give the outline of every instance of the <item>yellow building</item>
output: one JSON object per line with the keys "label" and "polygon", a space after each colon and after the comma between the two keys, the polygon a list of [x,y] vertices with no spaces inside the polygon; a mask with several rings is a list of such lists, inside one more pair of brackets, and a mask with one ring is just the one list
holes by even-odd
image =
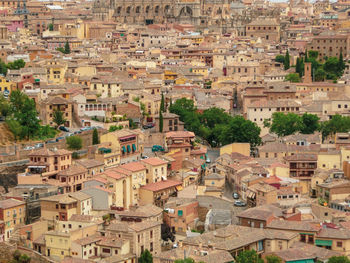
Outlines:
{"label": "yellow building", "polygon": [[66,221],[74,214],[78,214],[78,207],[79,203],[76,199],[72,198],[67,194],[63,194],[65,195],[56,195],[43,198],[40,199],[41,211],[41,218],[48,221],[54,222],[55,220]]}
{"label": "yellow building", "polygon": [[150,158],[142,160],[142,163],[146,166],[147,170],[146,179],[146,183],[151,183],[167,179],[167,168],[168,162],[161,159],[157,157],[153,157],[155,158]]}
{"label": "yellow building", "polygon": [[[91,80],[90,89],[100,95],[101,98],[114,97],[118,97],[122,95],[121,87],[121,83],[118,81],[116,77],[110,75],[106,76],[97,76],[92,78]],[[84,71],[88,71],[87,67]]]}
{"label": "yellow building", "polygon": [[47,71],[47,79],[49,83],[59,84],[63,84],[65,80],[65,78],[64,77],[67,70],[67,65],[61,62],[55,61],[51,61],[46,65]]}
{"label": "yellow building", "polygon": [[246,156],[250,156],[250,144],[248,143],[233,143],[224,146],[220,148],[220,155],[226,154],[230,154],[236,152],[242,154]]}
{"label": "yellow building", "polygon": [[118,207],[122,207],[126,209],[128,209],[131,204],[131,190],[130,192],[132,182],[131,181],[131,176],[127,172],[120,169],[115,168],[111,168],[104,171],[101,175],[101,177],[105,178],[108,182],[108,189],[114,192],[115,193],[114,197],[113,204]]}
{"label": "yellow building", "polygon": [[179,75],[175,72],[169,71],[170,70],[165,70],[164,73],[164,80],[171,80],[175,81],[175,80],[178,76]]}
{"label": "yellow building", "polygon": [[341,156],[341,155],[340,151],[334,150],[336,151],[330,151],[324,152],[322,151],[318,154],[317,167],[321,169],[328,169],[326,170],[333,169],[339,169],[342,167]]}
{"label": "yellow building", "polygon": [[2,94],[6,97],[14,90],[15,90],[17,85],[16,84],[15,82],[9,80],[2,76],[0,76],[0,94]]}
{"label": "yellow building", "polygon": [[50,231],[45,234],[46,252],[46,256],[50,257],[59,261],[63,260],[64,258],[70,256],[71,240],[70,235],[69,233],[54,231]]}
{"label": "yellow building", "polygon": [[4,221],[4,240],[6,241],[10,238],[12,233],[17,225],[24,224],[25,222],[25,214],[26,216],[25,207],[25,203],[21,201],[14,199],[8,199],[0,201],[0,220]]}

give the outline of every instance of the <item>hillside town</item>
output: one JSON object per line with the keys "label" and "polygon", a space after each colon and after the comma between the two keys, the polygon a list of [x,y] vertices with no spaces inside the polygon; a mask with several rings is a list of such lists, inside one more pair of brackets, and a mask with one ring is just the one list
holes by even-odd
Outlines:
{"label": "hillside town", "polygon": [[350,263],[350,0],[293,0],[276,2],[267,0],[35,0],[0,0],[0,263],[94,263],[327,263]]}

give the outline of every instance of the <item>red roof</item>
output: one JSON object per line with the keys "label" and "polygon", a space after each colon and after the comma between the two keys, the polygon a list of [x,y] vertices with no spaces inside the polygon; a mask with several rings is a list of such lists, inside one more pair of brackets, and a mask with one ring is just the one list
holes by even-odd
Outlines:
{"label": "red roof", "polygon": [[168,163],[168,162],[161,159],[157,157],[151,157],[153,158],[143,159],[142,162],[149,164],[153,166],[163,165]]}
{"label": "red roof", "polygon": [[195,137],[195,134],[193,132],[185,131],[170,131],[172,132],[167,132],[166,135],[167,138],[178,138],[191,137]]}
{"label": "red roof", "polygon": [[271,176],[267,178],[263,181],[266,183],[269,184],[275,184],[281,182],[282,180],[276,176]]}
{"label": "red roof", "polygon": [[141,189],[147,190],[155,192],[159,191],[173,187],[177,186],[182,185],[182,182],[178,181],[170,180],[164,180],[166,181],[161,181],[149,184],[146,185],[141,187]]}
{"label": "red roof", "polygon": [[102,174],[104,174],[108,177],[110,177],[118,180],[119,179],[125,178],[125,175],[116,171],[113,169],[109,169],[107,170]]}
{"label": "red roof", "polygon": [[135,172],[138,171],[146,169],[144,165],[139,161],[137,162],[133,162],[121,165],[120,167],[129,171]]}

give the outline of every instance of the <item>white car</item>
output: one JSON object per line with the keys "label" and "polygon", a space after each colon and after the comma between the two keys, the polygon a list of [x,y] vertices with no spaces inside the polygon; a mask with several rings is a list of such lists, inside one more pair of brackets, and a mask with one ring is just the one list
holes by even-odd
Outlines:
{"label": "white car", "polygon": [[36,148],[33,146],[27,146],[23,148],[25,149],[23,150],[32,150]]}

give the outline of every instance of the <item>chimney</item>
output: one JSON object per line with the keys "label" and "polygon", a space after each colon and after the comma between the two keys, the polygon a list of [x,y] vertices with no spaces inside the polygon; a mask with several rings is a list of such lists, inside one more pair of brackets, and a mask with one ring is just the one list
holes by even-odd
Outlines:
{"label": "chimney", "polygon": [[310,62],[305,62],[304,65],[304,76],[303,83],[312,83],[312,67]]}

